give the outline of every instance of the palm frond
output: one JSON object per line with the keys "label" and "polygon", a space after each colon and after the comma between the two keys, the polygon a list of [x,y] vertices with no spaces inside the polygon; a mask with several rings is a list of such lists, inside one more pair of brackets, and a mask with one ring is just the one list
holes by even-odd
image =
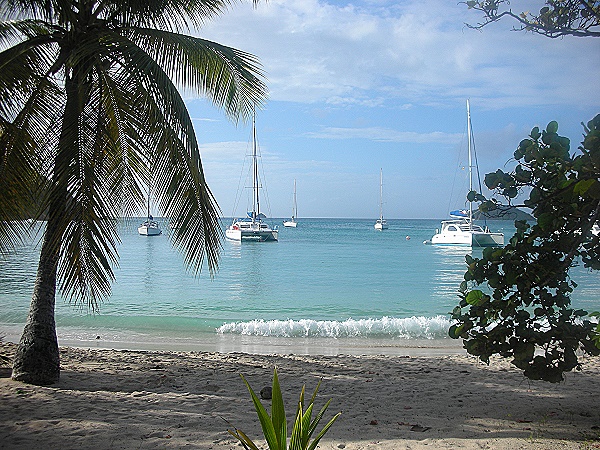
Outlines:
{"label": "palm frond", "polygon": [[72,177],[65,217],[66,228],[61,249],[61,264],[59,271],[62,280],[61,289],[72,299],[82,302],[95,310],[100,299],[109,296],[114,278],[112,267],[117,265],[118,258],[117,247],[119,240],[117,229],[117,215],[109,186],[104,181],[107,177],[105,160],[106,148],[112,144],[110,137],[101,129],[99,133],[89,128],[99,119],[88,113],[82,116],[80,122],[87,137],[79,140],[80,155],[74,164],[73,176],[77,171],[80,177]]}
{"label": "palm frond", "polygon": [[0,252],[0,256],[7,253],[19,244],[28,231],[28,227],[25,220],[34,216],[35,202],[33,193],[37,191],[37,175],[29,159],[35,152],[36,145],[27,133],[0,118]]}
{"label": "palm frond", "polygon": [[[143,28],[147,27],[170,31],[179,31],[188,30],[192,27],[199,28],[209,20],[224,12],[233,4],[242,1],[230,0],[114,0],[112,1],[104,1],[100,4],[102,9],[98,13],[100,17],[116,22]],[[258,4],[259,0],[252,0],[254,5]]]}
{"label": "palm frond", "polygon": [[245,120],[250,118],[255,107],[260,106],[267,94],[267,88],[264,82],[264,73],[257,58],[248,53],[200,38],[157,30],[136,28],[127,30],[128,37],[148,53],[175,83],[187,89],[194,89],[200,95],[207,96],[214,105],[225,110],[229,117],[236,122],[240,116]]}
{"label": "palm frond", "polygon": [[[60,92],[56,85],[47,77],[45,72],[51,63],[54,50],[47,45],[48,41],[43,37],[29,39],[0,53],[0,121],[2,130],[0,140],[0,207],[2,214],[0,221],[0,251],[6,251],[22,237],[27,230],[27,224],[21,221],[27,218],[39,219],[47,209],[46,184],[48,173],[45,164],[55,143],[52,139],[54,125],[62,103]],[[19,24],[1,25],[0,35],[10,34],[19,29]]]}
{"label": "palm frond", "polygon": [[[186,263],[197,272],[201,269],[205,256],[211,273],[216,268],[222,233],[219,220],[220,211],[205,181],[193,125],[181,96],[162,68],[145,52],[138,47],[129,44],[120,46],[126,64],[121,71],[122,77],[118,82],[130,92],[132,108],[128,114],[126,135],[135,137],[137,148],[144,152],[145,159],[152,170],[152,177],[143,180],[153,185],[162,211],[168,216],[176,218],[182,227],[173,234],[174,244],[183,251]],[[140,148],[141,142],[145,143],[145,149]]]}
{"label": "palm frond", "polygon": [[176,84],[206,96],[234,120],[249,117],[254,107],[262,102],[267,92],[258,60],[249,54],[205,40],[181,35],[173,31],[200,24],[225,10],[234,0],[110,0],[73,3],[69,0],[5,0],[0,3],[0,15],[7,20],[0,24],[0,62],[0,180],[2,216],[0,220],[0,252],[8,249],[23,230],[8,219],[23,216],[33,203],[24,195],[34,193],[35,217],[48,213],[48,252],[60,255],[58,274],[61,288],[68,297],[96,308],[99,300],[109,294],[117,253],[118,238],[115,218],[138,210],[143,203],[145,186],[154,186],[162,212],[183,224],[172,236],[174,245],[183,251],[186,263],[198,273],[206,261],[212,274],[217,267],[222,236],[219,208],[205,180],[194,128]]}

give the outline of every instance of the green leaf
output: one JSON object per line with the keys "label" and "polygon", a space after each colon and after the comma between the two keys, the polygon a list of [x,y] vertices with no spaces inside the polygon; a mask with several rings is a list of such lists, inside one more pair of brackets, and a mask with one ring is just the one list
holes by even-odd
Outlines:
{"label": "green leaf", "polygon": [[552,121],[550,122],[549,122],[546,128],[546,132],[549,133],[553,133],[551,134],[557,133],[558,129],[558,122],[556,121]]}
{"label": "green leaf", "polygon": [[515,169],[515,177],[519,182],[526,183],[532,180],[532,172],[528,170],[524,170],[521,165],[518,165]]}
{"label": "green leaf", "polygon": [[449,329],[448,333],[449,335],[452,339],[456,339],[460,338],[460,336],[464,327],[464,325],[452,325]]}
{"label": "green leaf", "polygon": [[293,426],[291,435],[290,442],[289,450],[302,450],[305,448],[304,441],[304,430],[302,416],[302,402],[299,402],[297,412]]}
{"label": "green leaf", "polygon": [[518,344],[515,349],[514,356],[515,360],[521,362],[532,361],[535,351],[535,346],[531,343],[525,343],[523,344]]}
{"label": "green leaf", "polygon": [[228,431],[231,435],[235,437],[241,442],[243,447],[248,450],[248,449],[253,450],[260,450],[252,440],[245,435],[245,433],[240,430],[236,429],[233,431],[228,429]]}
{"label": "green leaf", "polygon": [[302,438],[303,448],[307,448],[306,447],[314,430],[318,424],[320,418],[316,419],[313,423],[312,418],[312,414],[314,407],[314,403],[310,403],[305,412],[301,417],[302,427]]}
{"label": "green leaf", "polygon": [[512,286],[516,283],[517,279],[518,276],[516,272],[512,270],[507,270],[505,267],[505,281],[508,286]]}
{"label": "green leaf", "polygon": [[586,180],[582,180],[576,183],[576,184],[573,189],[574,193],[575,193],[581,196],[584,196],[589,189],[596,183],[598,183],[598,181],[594,179],[590,179]]}
{"label": "green leaf", "polygon": [[250,393],[263,431],[264,436],[271,450],[283,450],[279,448],[278,439],[271,418],[258,397],[254,392],[242,374],[241,376]]}
{"label": "green leaf", "polygon": [[275,368],[273,373],[272,392],[272,401],[271,418],[279,446],[279,449],[284,450],[286,449],[287,432],[287,424],[284,405],[280,386],[278,378],[277,369]]}
{"label": "green leaf", "polygon": [[492,173],[485,174],[484,181],[485,185],[489,188],[487,189],[493,190],[497,188],[499,184],[499,180],[500,180],[497,173]]}
{"label": "green leaf", "polygon": [[466,298],[466,302],[471,305],[476,306],[480,306],[488,302],[490,298],[487,294],[485,294],[480,290],[472,290],[467,294]]}
{"label": "green leaf", "polygon": [[315,450],[317,446],[322,438],[342,413],[340,412],[339,412],[330,420],[314,439],[312,443],[310,445],[307,450]]}
{"label": "green leaf", "polygon": [[518,191],[516,187],[509,187],[503,191],[503,195],[504,195],[509,198],[514,198],[518,195]]}
{"label": "green leaf", "polygon": [[537,222],[541,229],[545,231],[550,229],[553,225],[555,218],[556,217],[554,213],[542,213],[538,218]]}

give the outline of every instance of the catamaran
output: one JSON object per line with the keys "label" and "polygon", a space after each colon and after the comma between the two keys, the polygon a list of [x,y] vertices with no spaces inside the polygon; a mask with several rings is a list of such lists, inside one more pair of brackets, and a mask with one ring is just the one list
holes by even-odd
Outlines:
{"label": "catamaran", "polygon": [[[473,222],[473,211],[472,202],[469,202],[469,209],[456,210],[450,212],[450,217],[454,220],[446,220],[441,222],[441,230],[438,229],[430,241],[423,241],[427,244],[450,245],[462,245],[474,247],[492,247],[504,245],[504,234],[499,232],[491,232],[487,226],[482,227]],[[467,124],[468,146],[469,184],[469,190],[473,191],[473,155],[475,155],[474,141],[472,130],[469,101],[467,99]],[[479,170],[476,164],[474,169]],[[475,156],[475,164],[478,160]]]}
{"label": "catamaran", "polygon": [[255,114],[253,117],[252,152],[252,177],[253,181],[252,210],[247,213],[247,217],[234,219],[232,223],[226,230],[226,237],[231,240],[238,241],[257,241],[261,242],[268,241],[278,241],[278,231],[276,226],[272,228],[263,220],[267,218],[260,210],[259,181],[258,170],[256,128],[255,121]]}
{"label": "catamaran", "polygon": [[387,221],[383,216],[383,188],[382,173],[382,169],[380,169],[380,217],[379,217],[373,227],[377,230],[383,230],[388,229],[388,226]]}
{"label": "catamaran", "polygon": [[286,227],[292,227],[296,228],[297,226],[297,211],[296,190],[296,179],[294,179],[293,201],[293,204],[292,215],[290,219],[283,221],[283,225]]}

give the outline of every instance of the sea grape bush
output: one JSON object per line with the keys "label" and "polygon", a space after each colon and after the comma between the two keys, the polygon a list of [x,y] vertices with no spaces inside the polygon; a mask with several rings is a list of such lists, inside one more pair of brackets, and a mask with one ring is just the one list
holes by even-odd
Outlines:
{"label": "sea grape bush", "polygon": [[468,0],[463,2],[470,9],[481,12],[483,16],[483,21],[475,25],[466,24],[471,28],[480,29],[505,17],[511,18],[519,24],[513,29],[517,31],[526,31],[552,38],[558,38],[566,35],[581,37],[600,37],[600,1],[596,0],[577,1],[569,0],[548,0],[536,2],[528,2],[527,6],[530,10],[519,12],[513,12],[510,0]]}
{"label": "sea grape bush", "polygon": [[[592,271],[600,270],[600,236],[592,233],[592,226],[600,220],[600,114],[584,125],[585,135],[578,152],[570,154],[570,140],[558,135],[558,122],[550,122],[545,130],[533,129],[529,137],[520,143],[514,154],[517,165],[510,174],[501,170],[486,175],[485,184],[494,194],[489,200],[479,193],[470,193],[469,200],[480,202],[479,209],[484,212],[508,206],[519,206],[531,209],[535,222],[515,221],[516,231],[504,248],[485,248],[481,258],[466,257],[468,268],[460,288],[460,304],[451,312],[455,323],[449,330],[450,337],[463,339],[466,350],[488,364],[492,354],[507,357],[529,378],[557,382],[564,380],[564,373],[580,367],[579,351],[590,355],[600,355],[600,326],[586,310],[572,308],[571,295],[577,284],[569,277],[569,270],[579,264]],[[521,205],[513,205],[518,195],[529,196]]]}

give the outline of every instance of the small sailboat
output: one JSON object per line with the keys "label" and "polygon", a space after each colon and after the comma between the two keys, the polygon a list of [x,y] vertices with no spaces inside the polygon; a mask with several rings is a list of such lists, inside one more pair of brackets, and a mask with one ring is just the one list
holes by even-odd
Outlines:
{"label": "small sailboat", "polygon": [[[491,232],[487,226],[482,227],[473,222],[473,213],[472,202],[469,202],[469,209],[456,210],[449,213],[452,220],[446,220],[441,222],[441,230],[438,229],[430,241],[423,241],[427,244],[450,245],[462,245],[474,247],[495,247],[504,245],[504,234],[499,232]],[[468,146],[469,184],[469,191],[473,191],[473,156],[475,153],[473,142],[469,101],[467,99],[467,124]],[[475,164],[477,159],[475,156]],[[477,166],[474,167],[478,170]]]}
{"label": "small sailboat", "polygon": [[259,181],[258,172],[257,149],[255,114],[253,118],[252,141],[252,178],[253,182],[252,191],[252,211],[247,212],[247,217],[243,218],[235,218],[232,223],[226,230],[226,237],[231,240],[238,241],[257,241],[261,242],[278,240],[278,231],[276,226],[272,228],[263,220],[267,218],[260,210]]}
{"label": "small sailboat", "polygon": [[388,225],[386,219],[384,219],[383,214],[383,186],[382,173],[382,169],[380,169],[380,217],[379,217],[373,227],[377,230],[383,230],[388,229]]}
{"label": "small sailboat", "polygon": [[147,220],[142,223],[138,228],[138,234],[146,236],[153,236],[160,235],[162,232],[158,224],[150,213],[150,193],[148,193],[147,214]]}
{"label": "small sailboat", "polygon": [[293,201],[293,207],[291,219],[290,219],[283,221],[283,225],[286,227],[291,227],[296,228],[297,226],[297,210],[296,189],[296,180],[294,179]]}

